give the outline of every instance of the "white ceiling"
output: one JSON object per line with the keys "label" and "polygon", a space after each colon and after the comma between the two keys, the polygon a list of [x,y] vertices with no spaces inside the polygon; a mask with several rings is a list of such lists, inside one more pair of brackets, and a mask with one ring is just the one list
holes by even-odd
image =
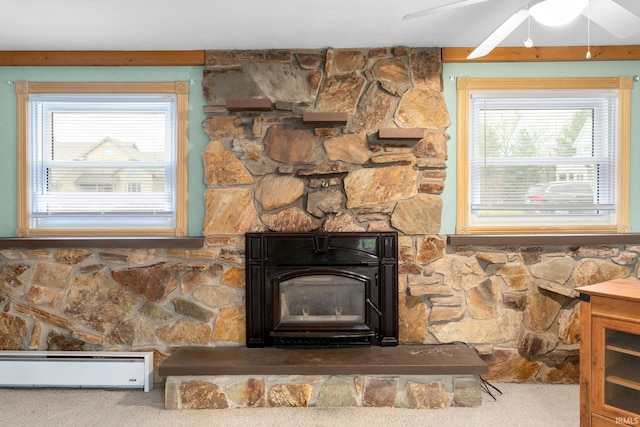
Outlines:
{"label": "white ceiling", "polygon": [[[400,46],[445,47],[474,47],[478,44],[518,8],[527,5],[528,0],[495,0],[408,21],[401,20],[404,15],[425,8],[449,3],[454,0],[158,0],[0,0],[0,50],[199,50],[203,49],[340,48]],[[560,28],[543,27],[531,21],[531,36],[536,46],[583,46],[587,44],[587,19],[582,16],[572,23]],[[621,41],[592,23],[590,45],[640,45],[640,34]],[[499,46],[520,46],[527,37],[527,21]],[[615,0],[631,11],[640,15],[640,0]]]}

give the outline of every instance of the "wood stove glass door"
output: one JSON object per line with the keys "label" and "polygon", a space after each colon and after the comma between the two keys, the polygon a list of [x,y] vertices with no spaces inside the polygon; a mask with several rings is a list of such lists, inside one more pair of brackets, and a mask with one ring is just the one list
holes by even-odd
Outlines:
{"label": "wood stove glass door", "polygon": [[378,304],[377,293],[372,291],[376,286],[377,268],[369,267],[351,267],[347,270],[343,268],[316,267],[301,269],[274,269],[267,275],[272,287],[272,324],[271,336],[291,336],[317,333],[324,337],[337,336],[347,334],[365,337],[373,336],[378,324],[371,317],[371,307]]}
{"label": "wood stove glass door", "polygon": [[316,274],[314,275],[301,276],[280,282],[279,287],[279,294],[280,324],[303,323],[309,326],[321,324],[339,326],[336,324],[365,324],[365,283],[361,280],[341,276]]}

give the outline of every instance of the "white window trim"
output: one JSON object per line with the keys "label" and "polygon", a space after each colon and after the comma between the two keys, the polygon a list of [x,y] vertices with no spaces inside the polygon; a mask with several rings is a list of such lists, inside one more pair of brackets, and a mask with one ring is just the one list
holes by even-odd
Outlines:
{"label": "white window trim", "polygon": [[[17,207],[18,215],[16,236],[21,237],[55,237],[59,236],[80,237],[126,237],[130,236],[179,237],[187,236],[187,201],[188,183],[187,172],[188,150],[188,97],[189,83],[185,81],[169,82],[34,82],[20,81],[15,84],[16,95],[17,149]],[[177,132],[176,162],[175,167],[176,179],[175,196],[176,210],[175,227],[170,228],[150,229],[113,228],[105,229],[35,229],[30,227],[30,194],[29,137],[29,95],[34,94],[139,94],[143,93],[156,94],[176,94]]]}
{"label": "white window trim", "polygon": [[[630,76],[620,77],[588,78],[481,78],[461,77],[457,78],[457,162],[456,187],[457,195],[456,234],[532,234],[605,233],[630,233],[629,216],[630,142],[631,114],[631,90],[634,82]],[[616,224],[611,225],[573,226],[557,226],[553,225],[529,227],[525,226],[475,226],[470,224],[469,163],[469,137],[470,91],[475,90],[500,90],[503,89],[548,89],[552,90],[571,89],[613,89],[618,91],[618,161],[617,192],[617,215]]]}

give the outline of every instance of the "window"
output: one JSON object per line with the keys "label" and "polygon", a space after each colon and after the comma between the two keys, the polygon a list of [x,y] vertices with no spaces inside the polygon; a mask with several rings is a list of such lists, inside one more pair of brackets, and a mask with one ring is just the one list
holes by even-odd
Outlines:
{"label": "window", "polygon": [[629,232],[628,202],[631,78],[511,79],[466,78],[458,78],[457,205],[457,234]]}
{"label": "window", "polygon": [[188,82],[134,83],[75,83],[17,82],[18,162],[18,236],[186,236],[187,169],[187,126]]}
{"label": "window", "polygon": [[142,184],[138,182],[129,182],[131,183],[127,183],[127,192],[141,192],[142,190]]}

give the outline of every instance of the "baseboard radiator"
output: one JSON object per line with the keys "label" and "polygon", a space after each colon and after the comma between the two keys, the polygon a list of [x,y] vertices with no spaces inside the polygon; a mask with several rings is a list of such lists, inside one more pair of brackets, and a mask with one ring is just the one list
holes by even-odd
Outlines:
{"label": "baseboard radiator", "polygon": [[153,352],[117,352],[61,351],[0,351],[0,387],[59,387],[82,388],[143,388],[146,393],[153,388]]}

